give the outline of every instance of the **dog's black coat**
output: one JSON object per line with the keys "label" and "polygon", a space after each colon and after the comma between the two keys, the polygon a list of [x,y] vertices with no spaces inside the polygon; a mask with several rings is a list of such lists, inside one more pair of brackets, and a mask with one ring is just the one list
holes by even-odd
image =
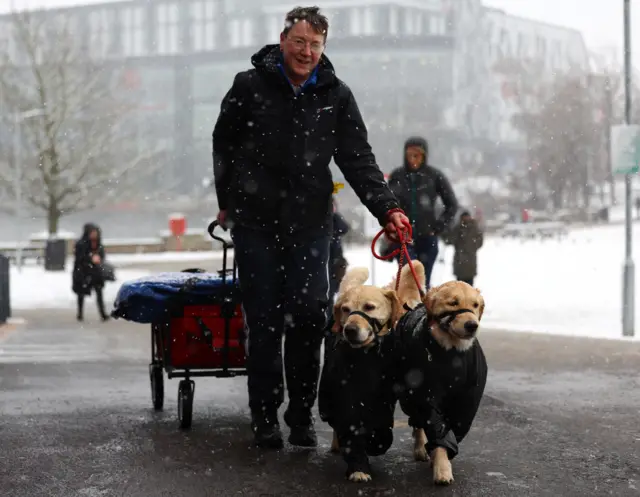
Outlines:
{"label": "dog's black coat", "polygon": [[344,340],[332,332],[325,342],[325,360],[320,381],[318,403],[321,419],[329,424],[337,434],[342,455],[347,465],[347,477],[357,471],[371,474],[368,456],[378,456],[386,453],[393,441],[394,412],[397,399],[394,390],[393,362],[395,358],[393,352],[393,337],[383,337],[374,345],[368,348],[354,349]]}
{"label": "dog's black coat", "polygon": [[426,448],[429,454],[435,447],[447,448],[450,460],[458,454],[458,445],[468,433],[476,414],[485,389],[488,369],[486,359],[477,338],[472,347],[463,352],[454,349],[446,350],[436,341],[431,332],[426,307],[422,304],[406,313],[398,322],[394,330],[397,380],[398,384],[396,389],[403,412],[409,416],[409,425],[415,428],[423,428],[427,437],[427,444]]}

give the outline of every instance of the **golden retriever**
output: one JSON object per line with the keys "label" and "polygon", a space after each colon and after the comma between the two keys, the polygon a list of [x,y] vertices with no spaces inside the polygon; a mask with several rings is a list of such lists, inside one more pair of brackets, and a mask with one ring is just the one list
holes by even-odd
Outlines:
{"label": "golden retriever", "polygon": [[451,281],[429,290],[423,300],[424,304],[407,313],[398,323],[395,331],[402,345],[402,352],[399,364],[403,365],[400,401],[401,408],[409,417],[409,423],[413,428],[415,460],[432,460],[434,483],[446,486],[454,481],[451,460],[458,452],[458,444],[467,435],[474,419],[485,388],[487,376],[487,363],[477,338],[480,323],[485,307],[485,303],[480,291],[463,282]]}
{"label": "golden retriever", "polygon": [[[393,337],[386,338],[404,311],[403,304],[408,301],[419,301],[420,295],[415,283],[409,284],[408,278],[414,279],[408,269],[402,272],[399,295],[391,288],[381,288],[364,284],[370,275],[366,268],[354,268],[347,272],[341,284],[334,310],[334,323],[331,336],[325,344],[325,361],[320,382],[318,401],[321,419],[329,424],[334,429],[331,450],[336,453],[341,450],[347,466],[346,476],[350,481],[363,482],[372,480],[368,456],[379,456],[387,451],[393,440],[394,413],[396,404],[393,344]],[[424,268],[418,263],[417,272],[424,278]]]}

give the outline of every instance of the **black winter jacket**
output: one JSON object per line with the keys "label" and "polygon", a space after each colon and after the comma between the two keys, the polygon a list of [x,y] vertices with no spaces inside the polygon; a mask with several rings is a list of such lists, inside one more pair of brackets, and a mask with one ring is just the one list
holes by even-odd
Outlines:
{"label": "black winter jacket", "polygon": [[[92,257],[95,253],[100,256],[102,262],[105,262],[105,250],[101,240],[101,232],[99,227],[91,223],[84,224],[83,235],[76,242],[74,252],[74,264],[72,276],[72,291],[78,295],[90,295],[93,288],[102,288],[105,283],[101,267],[93,264]],[[93,249],[89,236],[90,232],[94,229],[98,231],[98,238],[95,250]]]}
{"label": "black winter jacket", "polygon": [[426,308],[421,304],[404,315],[398,322],[394,331],[396,359],[396,371],[398,382],[396,389],[402,411],[409,416],[409,426],[425,429],[428,442],[426,450],[430,451],[437,446],[446,448],[451,459],[459,452],[457,445],[469,432],[483,396],[488,374],[487,362],[479,342],[476,340],[470,349],[462,352],[454,349],[446,350],[437,343],[430,330]]}
{"label": "black winter jacket", "polygon": [[280,66],[281,57],[278,45],[267,45],[251,58],[254,68],[237,74],[231,88],[222,101],[220,114],[213,132],[213,151],[214,175],[219,207],[227,210],[230,222],[250,228],[271,231],[290,241],[331,234],[333,181],[329,166],[332,157],[362,202],[382,224],[388,210],[399,207],[398,202],[386,183],[370,147],[365,126],[354,97],[347,85],[337,78],[329,59],[323,55],[317,69],[315,83],[305,85],[301,93],[296,95]]}
{"label": "black winter jacket", "polygon": [[320,380],[318,398],[318,406],[321,419],[326,422],[336,431],[341,447],[348,449],[342,453],[351,470],[370,472],[366,455],[377,456],[386,453],[393,441],[394,412],[397,401],[394,391],[395,379],[393,367],[395,359],[393,352],[393,337],[384,337],[381,342],[368,349],[354,349],[346,341],[342,340],[334,333],[330,333],[325,342],[325,359]]}
{"label": "black winter jacket", "polygon": [[[441,171],[425,163],[415,171],[410,170],[405,156],[403,167],[393,170],[389,178],[389,186],[399,201],[400,205],[412,222],[414,236],[423,236],[431,234],[439,235],[446,229],[454,218],[458,208],[457,199],[449,181]],[[427,146],[426,140],[419,138],[410,138],[405,144],[404,150],[413,145],[419,146],[426,150]],[[435,205],[439,196],[446,208],[438,219],[435,213]]]}

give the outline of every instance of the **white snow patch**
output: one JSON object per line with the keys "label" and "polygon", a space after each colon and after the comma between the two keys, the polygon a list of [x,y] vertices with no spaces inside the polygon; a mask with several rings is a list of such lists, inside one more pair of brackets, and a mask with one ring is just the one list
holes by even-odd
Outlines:
{"label": "white snow patch", "polygon": [[[640,321],[636,320],[636,337],[622,338],[621,322],[622,290],[622,269],[624,253],[624,226],[603,226],[605,227],[576,229],[563,240],[525,241],[486,237],[484,246],[478,254],[478,276],[474,284],[482,291],[487,306],[481,323],[488,329],[497,329],[599,338],[633,340],[640,340]],[[452,272],[453,248],[440,244],[440,261],[433,269],[432,286],[454,279]],[[395,263],[375,261],[375,285],[384,286],[394,278],[398,267]],[[364,266],[372,269],[369,247],[348,249],[346,256],[351,266]],[[634,248],[634,260],[640,259],[640,247],[637,243]],[[634,239],[640,238],[640,225],[634,225]],[[640,290],[636,295],[636,310],[640,303]]]}
{"label": "white snow patch", "polygon": [[[29,309],[74,309],[78,298],[72,291],[72,265],[67,264],[65,271],[45,271],[42,266],[25,266],[20,273],[16,267],[11,267],[10,276],[10,293],[12,310]],[[149,272],[120,269],[116,273],[117,282],[107,282],[104,291],[105,309],[109,312],[120,286],[124,281],[149,275]],[[95,293],[88,300],[95,301]],[[92,305],[88,301],[85,306]]]}

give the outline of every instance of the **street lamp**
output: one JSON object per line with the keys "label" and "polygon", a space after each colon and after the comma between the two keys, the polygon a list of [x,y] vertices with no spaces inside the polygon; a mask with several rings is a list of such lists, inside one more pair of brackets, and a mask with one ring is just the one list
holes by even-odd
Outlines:
{"label": "street lamp", "polygon": [[13,113],[14,133],[14,160],[15,164],[14,183],[15,194],[16,216],[18,219],[19,238],[16,251],[16,261],[18,270],[21,271],[22,267],[22,224],[21,219],[23,210],[22,189],[22,162],[21,158],[22,154],[21,126],[22,122],[28,119],[41,116],[45,114],[45,110],[41,108],[20,112]]}
{"label": "street lamp", "polygon": [[[623,274],[623,309],[622,324],[624,336],[634,336],[635,299],[634,295],[635,273],[632,251],[632,178],[629,171],[625,176],[625,232],[626,236],[624,269]],[[630,0],[624,0],[624,69],[625,75],[624,79],[625,97],[625,123],[628,127],[631,123],[631,40],[630,11]]]}

